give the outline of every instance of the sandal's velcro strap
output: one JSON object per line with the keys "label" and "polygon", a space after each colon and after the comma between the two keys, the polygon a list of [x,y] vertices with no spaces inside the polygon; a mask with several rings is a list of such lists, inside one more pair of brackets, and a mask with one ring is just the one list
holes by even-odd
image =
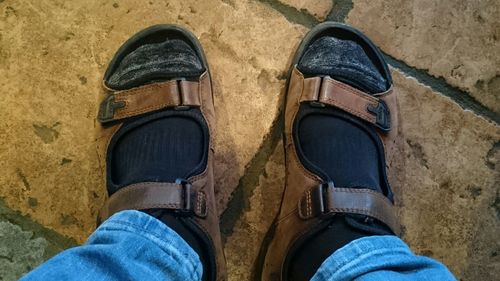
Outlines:
{"label": "sandal's velcro strap", "polygon": [[[390,110],[384,101],[372,95],[363,92],[351,86],[326,76],[327,77],[319,77],[305,78],[303,82],[303,90],[300,101],[303,102],[307,101],[322,105],[328,105],[336,107],[356,116],[368,122],[373,124],[384,131],[389,131],[391,127],[390,120]],[[377,94],[377,96],[385,96],[393,94],[392,86],[387,92]]]}
{"label": "sandal's velcro strap", "polygon": [[201,105],[200,98],[200,83],[195,81],[179,80],[171,80],[169,81],[150,84],[134,88],[127,90],[111,92],[104,100],[101,104],[97,119],[102,123],[110,122],[150,112],[169,107],[177,107],[182,108]]}
{"label": "sandal's velcro strap", "polygon": [[207,213],[206,195],[202,192],[194,191],[189,183],[184,183],[180,184],[174,183],[147,182],[130,185],[122,188],[113,194],[111,196],[106,203],[101,209],[98,217],[101,222],[105,220],[115,213],[125,210],[141,210],[157,208],[164,209],[176,210],[183,213],[190,214],[194,214],[199,217],[206,217]]}
{"label": "sandal's velcro strap", "polygon": [[347,213],[365,215],[376,219],[384,223],[395,233],[399,233],[399,225],[396,218],[395,208],[392,202],[381,193],[368,189],[340,188],[322,184],[305,192],[299,201],[298,208],[299,217],[303,219],[309,219],[326,215],[331,215],[337,213]]}

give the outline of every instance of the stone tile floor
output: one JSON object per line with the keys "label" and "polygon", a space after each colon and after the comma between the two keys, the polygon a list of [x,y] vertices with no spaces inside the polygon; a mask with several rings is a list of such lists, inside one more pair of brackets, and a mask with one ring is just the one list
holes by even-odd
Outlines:
{"label": "stone tile floor", "polygon": [[229,270],[230,280],[250,280],[259,245],[276,212],[283,187],[284,168],[279,119],[286,71],[293,50],[307,30],[325,19],[346,22],[360,28],[380,46],[392,68],[396,88],[400,97],[405,137],[405,158],[398,181],[400,216],[405,230],[403,237],[416,252],[440,259],[462,280],[494,280],[500,273],[500,163],[500,57],[500,2],[495,0],[459,1],[312,0],[282,0],[240,1],[236,0],[174,1],[156,0],[74,1],[52,0],[0,0],[0,208],[0,280],[13,280],[60,250],[84,242],[95,226],[95,215],[105,198],[102,170],[96,156],[94,131],[97,104],[101,97],[101,79],[107,63],[121,43],[137,31],[155,23],[176,23],[188,27],[198,36],[206,51],[213,74],[217,112],[216,171],[219,208]]}

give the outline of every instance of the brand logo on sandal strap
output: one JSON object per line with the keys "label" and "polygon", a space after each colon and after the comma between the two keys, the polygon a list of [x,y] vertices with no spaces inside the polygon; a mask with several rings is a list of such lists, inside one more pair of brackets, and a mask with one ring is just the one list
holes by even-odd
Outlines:
{"label": "brand logo on sandal strap", "polygon": [[114,114],[117,109],[125,107],[125,102],[121,101],[116,102],[115,100],[115,96],[113,94],[109,94],[104,100],[101,104],[100,107],[97,119],[98,119],[98,121],[102,123],[106,122],[111,121],[113,120]]}
{"label": "brand logo on sandal strap", "polygon": [[385,102],[381,100],[379,100],[379,102],[375,105],[368,105],[367,110],[369,112],[374,115],[375,115],[376,119],[376,126],[382,130],[386,132],[389,131],[391,126],[390,121],[390,113]]}

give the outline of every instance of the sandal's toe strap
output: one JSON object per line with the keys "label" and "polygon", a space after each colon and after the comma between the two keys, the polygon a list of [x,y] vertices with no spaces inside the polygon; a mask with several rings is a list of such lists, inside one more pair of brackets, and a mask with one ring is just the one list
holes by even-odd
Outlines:
{"label": "sandal's toe strap", "polygon": [[125,210],[141,210],[157,208],[175,210],[188,215],[193,214],[199,217],[206,217],[207,211],[206,197],[204,193],[199,191],[194,191],[190,183],[172,183],[150,182],[143,182],[124,187],[112,194],[106,203],[101,209],[98,216],[98,221],[102,222],[115,213]]}
{"label": "sandal's toe strap", "polygon": [[196,81],[178,80],[171,80],[164,82],[150,84],[126,90],[119,91],[115,91],[108,89],[110,92],[103,101],[100,106],[98,117],[99,122],[103,124],[143,114],[165,108],[170,107],[184,108],[189,107],[196,107],[201,105],[200,96],[200,83]]}
{"label": "sandal's toe strap", "polygon": [[392,86],[388,91],[374,95],[367,94],[351,86],[326,76],[327,77],[313,77],[304,79],[300,102],[311,102],[320,106],[328,105],[336,107],[356,116],[374,125],[385,132],[391,130],[390,114],[391,110],[381,97],[387,97],[394,94]]}
{"label": "sandal's toe strap", "polygon": [[306,191],[299,201],[298,206],[298,211],[299,217],[305,220],[321,216],[330,215],[337,213],[347,213],[365,215],[376,219],[386,224],[396,234],[400,233],[399,225],[396,216],[395,208],[392,202],[380,193],[369,189],[342,188],[334,187],[328,184],[322,184]]}

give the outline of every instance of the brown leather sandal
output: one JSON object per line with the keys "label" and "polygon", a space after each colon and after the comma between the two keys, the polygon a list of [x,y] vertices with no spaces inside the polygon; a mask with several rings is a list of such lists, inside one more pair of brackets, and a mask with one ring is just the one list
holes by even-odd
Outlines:
{"label": "brown leather sandal", "polygon": [[264,241],[258,261],[256,279],[263,280],[290,280],[287,276],[289,263],[288,259],[307,236],[337,214],[353,214],[373,218],[384,224],[394,233],[399,233],[399,226],[392,197],[369,189],[336,187],[330,182],[325,182],[320,175],[305,167],[298,154],[296,143],[292,133],[300,105],[306,103],[320,107],[333,107],[358,120],[376,128],[376,133],[383,144],[385,158],[384,177],[390,181],[394,179],[393,171],[394,159],[401,145],[398,105],[387,65],[380,66],[388,78],[389,90],[378,94],[368,94],[342,82],[326,76],[307,77],[298,70],[297,65],[306,48],[316,39],[325,34],[349,34],[362,41],[380,60],[384,61],[380,52],[361,32],[342,24],[327,22],[317,26],[308,33],[300,45],[293,60],[287,83],[287,92],[285,110],[284,142],[286,161],[286,185],[279,212]]}
{"label": "brown leather sandal", "polygon": [[[112,184],[109,154],[120,135],[119,131],[127,120],[136,120],[169,111],[184,111],[190,108],[195,108],[200,110],[207,124],[210,138],[206,153],[206,167],[201,169],[199,173],[174,183],[162,182],[141,182],[120,188],[112,194],[100,211],[98,217],[98,222],[102,222],[115,213],[124,210],[168,209],[178,214],[186,225],[201,238],[209,253],[208,264],[203,267],[209,271],[206,280],[226,280],[225,263],[220,234],[218,213],[216,207],[214,192],[213,161],[213,129],[215,125],[215,116],[211,80],[206,59],[200,44],[194,35],[180,27],[172,25],[156,25],[139,32],[121,46],[111,62],[106,72],[103,83],[106,92],[106,96],[101,104],[97,120],[101,123],[97,140],[100,163],[106,167],[107,186],[109,191]],[[110,87],[108,82],[111,75],[125,56],[146,42],[155,42],[160,38],[180,38],[189,43],[201,60],[206,71],[196,79],[179,79],[147,84],[127,89],[114,89]]]}

